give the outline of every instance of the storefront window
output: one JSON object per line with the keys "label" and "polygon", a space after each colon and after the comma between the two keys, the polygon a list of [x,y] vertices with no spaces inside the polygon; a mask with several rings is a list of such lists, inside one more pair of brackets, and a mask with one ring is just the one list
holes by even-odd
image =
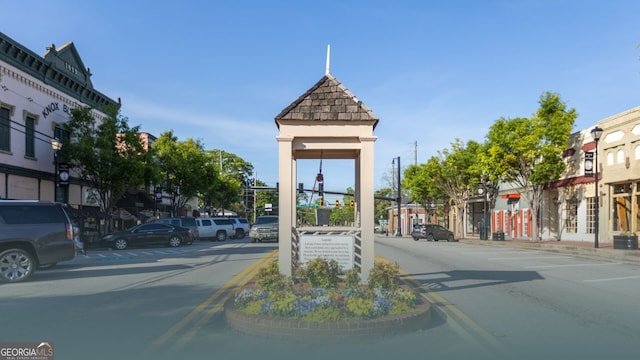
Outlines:
{"label": "storefront window", "polygon": [[578,199],[572,198],[567,200],[565,204],[565,231],[568,233],[577,233],[577,215],[578,211],[577,200]]}
{"label": "storefront window", "polygon": [[620,184],[614,185],[613,206],[613,231],[627,232],[631,231],[632,207],[632,197],[631,193],[632,187],[632,183],[628,183],[624,184]]}
{"label": "storefront window", "polygon": [[591,197],[586,199],[587,211],[587,220],[586,218],[587,233],[593,234],[595,231],[595,197]]}

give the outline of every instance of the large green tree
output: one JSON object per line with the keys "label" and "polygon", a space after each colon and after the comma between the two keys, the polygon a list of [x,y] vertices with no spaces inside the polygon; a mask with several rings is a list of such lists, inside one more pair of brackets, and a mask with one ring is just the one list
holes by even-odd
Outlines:
{"label": "large green tree", "polygon": [[484,168],[492,178],[511,183],[521,188],[524,197],[527,201],[534,217],[532,225],[532,231],[534,239],[539,239],[539,211],[545,184],[559,179],[566,166],[561,157],[562,151],[566,149],[577,114],[574,108],[569,109],[561,100],[559,95],[551,92],[546,92],[540,98],[538,111],[530,118],[499,119],[492,125],[486,137],[488,150],[482,157]]}
{"label": "large green tree", "polygon": [[246,161],[236,154],[219,149],[205,150],[207,158],[207,170],[209,173],[208,180],[200,195],[201,202],[217,210],[230,209],[238,213],[242,213],[247,214],[252,207],[254,199],[252,199],[250,188],[254,181],[253,176],[254,168],[252,164]]}
{"label": "large green tree", "polygon": [[463,235],[464,217],[464,212],[467,206],[469,197],[477,191],[477,187],[474,185],[479,177],[480,168],[478,164],[479,154],[482,150],[482,145],[474,141],[469,141],[465,143],[460,139],[455,139],[450,148],[441,150],[425,164],[410,167],[405,171],[403,183],[410,193],[412,198],[427,207],[428,203],[435,202],[439,199],[454,201],[456,212],[456,222],[453,230],[458,238]]}
{"label": "large green tree", "polygon": [[[70,133],[70,141],[63,145],[63,160],[68,162],[72,168],[76,170],[82,180],[86,182],[98,192],[101,211],[109,213],[114,203],[124,195],[127,189],[146,183],[145,174],[151,174],[144,169],[147,165],[148,157],[141,140],[138,126],[129,127],[127,118],[120,115],[117,108],[111,107],[105,110],[106,117],[98,121],[91,107],[79,107],[72,110],[69,121],[64,124],[64,129]],[[107,230],[111,230],[111,222],[109,221]]]}
{"label": "large green tree", "polygon": [[184,208],[187,203],[198,195],[205,186],[206,182],[212,180],[206,178],[212,174],[206,167],[207,162],[202,143],[198,140],[190,139],[180,142],[171,130],[163,133],[152,145],[156,155],[157,161],[161,169],[164,190],[171,195],[171,204],[173,215],[180,209]]}
{"label": "large green tree", "polygon": [[404,171],[403,188],[407,190],[410,198],[413,202],[421,205],[426,209],[431,204],[447,198],[448,197],[445,193],[444,188],[439,181],[441,177],[442,165],[438,157],[432,157],[424,164],[410,166]]}

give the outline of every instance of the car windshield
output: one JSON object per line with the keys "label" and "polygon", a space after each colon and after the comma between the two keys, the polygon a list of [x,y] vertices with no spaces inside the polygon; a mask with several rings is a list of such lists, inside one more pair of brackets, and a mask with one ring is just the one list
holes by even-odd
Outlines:
{"label": "car windshield", "polygon": [[276,217],[258,217],[255,224],[263,224],[276,223],[278,222],[278,218]]}

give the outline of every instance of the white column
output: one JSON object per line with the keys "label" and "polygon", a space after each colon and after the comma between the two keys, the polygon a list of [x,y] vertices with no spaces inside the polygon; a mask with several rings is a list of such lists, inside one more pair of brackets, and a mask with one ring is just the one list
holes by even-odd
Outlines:
{"label": "white column", "polygon": [[375,221],[374,216],[375,212],[374,191],[374,143],[378,137],[371,136],[369,137],[360,137],[362,148],[360,154],[359,165],[360,173],[359,192],[359,197],[357,206],[360,212],[361,223],[362,249],[362,271],[361,278],[364,283],[368,283],[368,275],[374,264],[374,231]]}
{"label": "white column", "polygon": [[278,142],[279,154],[279,202],[278,206],[279,222],[279,269],[281,274],[288,276],[292,275],[291,241],[293,221],[294,216],[292,212],[293,194],[293,175],[294,161],[292,151],[292,144],[294,137],[286,135],[281,135],[276,138]]}

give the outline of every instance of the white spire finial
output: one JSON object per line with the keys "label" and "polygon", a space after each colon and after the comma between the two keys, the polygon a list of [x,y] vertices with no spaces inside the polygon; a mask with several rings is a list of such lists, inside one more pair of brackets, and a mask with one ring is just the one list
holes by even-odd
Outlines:
{"label": "white spire finial", "polygon": [[325,74],[325,75],[329,75],[330,73],[330,43],[327,47],[326,65]]}

